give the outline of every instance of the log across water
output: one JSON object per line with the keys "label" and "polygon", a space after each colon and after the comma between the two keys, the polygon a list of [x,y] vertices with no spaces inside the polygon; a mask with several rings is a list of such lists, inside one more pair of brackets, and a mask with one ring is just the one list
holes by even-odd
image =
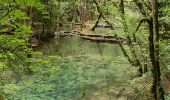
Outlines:
{"label": "log across water", "polygon": [[115,35],[115,36],[101,35],[99,35],[95,34],[97,35],[93,34],[95,35],[84,34],[80,32],[76,31],[70,32],[65,32],[61,31],[59,34],[60,37],[65,36],[79,36],[80,38],[88,40],[97,42],[112,43],[121,43],[119,42],[126,44],[127,42],[127,40],[123,38],[121,38]]}

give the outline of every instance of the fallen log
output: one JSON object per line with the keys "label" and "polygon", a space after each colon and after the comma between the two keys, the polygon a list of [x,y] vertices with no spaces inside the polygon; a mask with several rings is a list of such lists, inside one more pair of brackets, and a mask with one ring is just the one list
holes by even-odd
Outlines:
{"label": "fallen log", "polygon": [[61,31],[63,32],[59,32],[59,36],[61,37],[66,36],[79,36],[80,38],[88,40],[97,42],[112,43],[120,43],[120,42],[124,44],[128,43],[127,42],[127,40],[126,39],[115,36],[102,35],[92,34],[94,35],[90,34],[92,35],[86,34],[84,34],[76,31],[70,32],[65,32]]}
{"label": "fallen log", "polygon": [[80,37],[80,38],[92,41],[98,42],[111,43],[116,43],[123,42],[121,40],[111,39],[99,38],[91,37],[84,36]]}

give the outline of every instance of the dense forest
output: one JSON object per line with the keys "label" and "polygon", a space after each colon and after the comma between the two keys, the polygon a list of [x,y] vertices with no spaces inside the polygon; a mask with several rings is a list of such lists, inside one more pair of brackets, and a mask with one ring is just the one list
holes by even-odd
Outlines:
{"label": "dense forest", "polygon": [[0,0],[0,100],[170,100],[170,18],[170,0]]}

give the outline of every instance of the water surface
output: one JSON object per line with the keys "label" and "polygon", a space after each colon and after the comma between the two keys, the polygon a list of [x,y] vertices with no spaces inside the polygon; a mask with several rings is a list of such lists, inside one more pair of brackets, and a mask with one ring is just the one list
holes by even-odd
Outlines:
{"label": "water surface", "polygon": [[[92,42],[87,40],[84,40],[78,37],[63,37],[58,39],[55,38],[46,43],[37,50],[43,52],[43,57],[49,59],[52,57],[56,59],[50,60],[53,64],[49,65],[40,66],[42,70],[40,72],[42,73],[36,73],[31,76],[22,76],[24,82],[32,88],[25,87],[22,83],[16,84],[11,84],[10,86],[16,87],[15,92],[8,97],[14,100],[31,100],[47,100],[117,100],[120,98],[125,98],[120,100],[126,100],[128,96],[126,96],[120,92],[119,92],[123,86],[127,84],[129,80],[133,78],[136,74],[136,68],[132,67],[124,57],[118,45],[114,44]],[[10,93],[9,89],[7,84],[6,88],[6,93]],[[61,71],[58,71],[58,66],[60,67]],[[52,68],[48,71],[47,68]]]}

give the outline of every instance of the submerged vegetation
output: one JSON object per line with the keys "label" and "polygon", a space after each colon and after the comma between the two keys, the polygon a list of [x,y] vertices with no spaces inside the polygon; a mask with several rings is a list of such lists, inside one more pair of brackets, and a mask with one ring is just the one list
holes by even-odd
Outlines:
{"label": "submerged vegetation", "polygon": [[0,0],[0,83],[0,100],[83,100],[170,100],[170,54],[169,42],[170,36],[170,0],[85,0]]}

